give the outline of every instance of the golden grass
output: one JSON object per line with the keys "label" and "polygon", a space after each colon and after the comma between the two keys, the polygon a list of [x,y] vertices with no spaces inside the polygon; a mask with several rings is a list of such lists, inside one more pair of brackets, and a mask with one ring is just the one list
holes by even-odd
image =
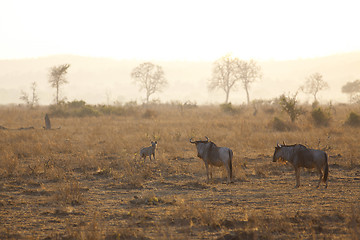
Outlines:
{"label": "golden grass", "polygon": [[[120,116],[114,116],[51,118],[52,127],[62,127],[56,130],[43,130],[44,117],[48,109],[44,107],[34,110],[17,107],[0,107],[0,125],[10,129],[33,126],[31,130],[0,130],[0,239],[7,239],[290,239],[326,238],[331,239],[358,239],[360,219],[360,166],[359,129],[343,125],[349,113],[360,111],[358,106],[336,106],[328,127],[315,127],[311,119],[310,108],[306,106],[307,114],[301,116],[290,131],[279,132],[271,126],[275,116],[288,123],[288,117],[275,106],[266,106],[259,108],[255,117],[252,108],[242,107],[237,112],[225,113],[217,106],[204,106],[193,108],[180,108],[169,104],[144,107],[138,106]],[[318,178],[313,171],[302,171],[300,189],[293,189],[295,178],[292,167],[272,162],[272,156],[276,143],[283,141],[288,144],[301,143],[314,148],[327,149],[330,167],[329,189],[315,189]],[[205,184],[206,174],[203,162],[196,157],[195,147],[189,143],[190,136],[201,140],[206,136],[220,146],[230,147],[234,153],[234,184],[226,185],[226,172],[221,168],[215,168],[213,183]],[[149,145],[151,140],[158,140],[156,160],[141,159],[138,153],[141,148]]]}

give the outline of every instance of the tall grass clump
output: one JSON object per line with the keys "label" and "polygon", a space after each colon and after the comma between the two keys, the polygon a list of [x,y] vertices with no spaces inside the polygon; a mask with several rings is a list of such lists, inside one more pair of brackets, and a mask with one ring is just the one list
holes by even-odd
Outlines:
{"label": "tall grass clump", "polygon": [[61,184],[55,196],[55,200],[61,205],[66,205],[71,204],[69,205],[75,206],[83,204],[85,201],[85,199],[80,186],[79,182],[75,181],[69,181],[71,182]]}

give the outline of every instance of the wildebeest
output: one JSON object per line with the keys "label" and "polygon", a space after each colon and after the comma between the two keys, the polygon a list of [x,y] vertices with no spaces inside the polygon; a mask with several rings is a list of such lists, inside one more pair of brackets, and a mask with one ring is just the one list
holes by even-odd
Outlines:
{"label": "wildebeest", "polygon": [[226,147],[217,147],[215,143],[211,142],[205,135],[206,141],[192,141],[192,137],[189,142],[192,143],[196,145],[197,151],[198,152],[197,156],[203,160],[205,164],[207,176],[207,182],[209,182],[209,166],[210,168],[210,176],[212,180],[212,166],[216,166],[219,167],[224,166],[226,169],[228,174],[227,179],[227,183],[230,183],[232,180],[232,162],[233,154],[232,150]]}
{"label": "wildebeest", "polygon": [[147,155],[148,157],[149,155],[150,161],[151,159],[151,155],[153,155],[154,160],[155,158],[155,151],[157,143],[157,141],[153,142],[152,140],[151,142],[151,146],[149,147],[145,147],[140,150],[140,156],[144,158],[145,161]]}
{"label": "wildebeest", "polygon": [[325,182],[325,189],[328,185],[328,171],[329,171],[327,154],[323,150],[310,149],[300,144],[290,145],[281,145],[277,144],[273,157],[273,162],[276,162],[279,158],[289,162],[294,166],[296,178],[296,184],[295,188],[300,186],[300,167],[311,168],[316,168],[320,176],[319,182],[317,186],[319,188],[321,181]]}

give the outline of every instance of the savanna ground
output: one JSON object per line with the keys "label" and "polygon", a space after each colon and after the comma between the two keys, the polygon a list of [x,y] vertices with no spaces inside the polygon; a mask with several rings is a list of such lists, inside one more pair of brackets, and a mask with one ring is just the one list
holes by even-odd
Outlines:
{"label": "savanna ground", "polygon": [[[359,112],[359,106],[335,106],[331,113],[332,117],[329,127],[315,127],[308,111],[297,120],[288,131],[276,131],[273,126],[274,116],[287,122],[288,117],[275,106],[266,106],[259,108],[255,116],[252,108],[241,107],[227,114],[218,106],[191,107],[170,105],[158,105],[149,107],[135,106],[122,114],[91,117],[56,117],[50,115],[53,128],[62,127],[55,130],[44,130],[44,116],[50,109],[43,107],[32,110],[19,107],[1,107],[0,112],[0,125],[9,128],[0,130],[0,239],[290,239],[359,239],[360,229],[360,137],[358,128],[343,126],[350,111]],[[289,144],[301,143],[314,148],[326,148],[329,156],[329,186],[326,190],[323,184],[317,189],[318,175],[313,171],[302,170],[300,188],[295,189],[295,177],[293,168],[285,164],[271,162],[277,141]],[[221,168],[215,168],[213,181],[207,185],[204,163],[197,156],[195,146],[189,143],[190,137],[203,140],[206,135],[218,145],[230,147],[234,153],[233,167],[234,183],[226,185],[226,172]],[[150,145],[151,140],[158,140],[156,160],[141,160],[138,154],[141,147]],[[27,130],[8,130],[30,126],[35,128]]]}

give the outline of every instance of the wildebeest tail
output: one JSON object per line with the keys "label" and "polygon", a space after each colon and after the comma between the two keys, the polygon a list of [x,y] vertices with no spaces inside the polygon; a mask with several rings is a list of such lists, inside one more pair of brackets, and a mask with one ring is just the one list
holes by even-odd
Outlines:
{"label": "wildebeest tail", "polygon": [[327,181],[329,169],[328,162],[328,158],[326,152],[325,154],[325,161],[326,159],[325,164],[324,174],[323,181],[325,182]]}
{"label": "wildebeest tail", "polygon": [[232,176],[233,178],[232,173],[232,164],[233,152],[230,148],[229,155],[229,157],[230,161],[229,162],[230,174],[230,178],[232,181]]}

